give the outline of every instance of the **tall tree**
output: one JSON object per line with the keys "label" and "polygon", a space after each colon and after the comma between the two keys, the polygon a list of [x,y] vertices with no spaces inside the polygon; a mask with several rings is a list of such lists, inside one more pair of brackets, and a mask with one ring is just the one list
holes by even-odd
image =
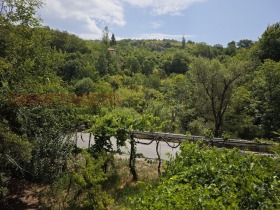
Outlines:
{"label": "tall tree", "polygon": [[105,26],[103,30],[102,36],[102,40],[104,44],[105,44],[108,48],[110,43],[109,34],[109,30],[108,26]]}
{"label": "tall tree", "polygon": [[229,42],[227,45],[227,48],[225,49],[225,53],[230,56],[232,56],[236,55],[236,50],[237,52],[236,45],[235,41],[231,41],[233,42]]}
{"label": "tall tree", "polygon": [[36,9],[40,8],[43,4],[42,0],[1,0],[0,3],[0,12],[3,17],[10,22],[18,24],[19,23],[23,25],[30,26],[34,26],[39,24],[40,21],[41,20],[35,17]]}
{"label": "tall tree", "polygon": [[251,40],[245,39],[240,40],[237,44],[237,47],[240,48],[249,48],[255,43]]}
{"label": "tall tree", "polygon": [[258,120],[260,123],[260,127],[264,128],[266,138],[271,138],[277,136],[272,133],[280,130],[280,123],[279,119],[280,113],[280,81],[280,63],[269,60],[266,60],[263,65],[259,67],[253,82],[253,97],[255,101],[254,104],[255,112],[256,112],[255,116],[258,116]]}
{"label": "tall tree", "polygon": [[[199,96],[203,98],[203,93],[207,99],[212,115],[214,123],[214,136],[221,136],[221,129],[223,122],[223,118],[229,104],[230,104],[236,81],[244,74],[245,74],[248,67],[246,63],[243,64],[241,61],[231,61],[229,64],[225,65],[222,64],[216,60],[210,60],[199,57],[193,60],[190,73],[192,77],[194,83],[198,85],[198,90],[197,94],[202,94]],[[198,101],[202,102],[201,98]]]}
{"label": "tall tree", "polygon": [[276,61],[280,61],[280,22],[278,22],[268,27],[264,33],[263,33],[261,38],[260,39],[258,45],[259,43],[260,56],[259,56],[261,60],[270,59]]}
{"label": "tall tree", "polygon": [[182,42],[182,49],[185,49],[186,45],[186,40],[184,36],[183,35]]}
{"label": "tall tree", "polygon": [[112,34],[110,44],[110,46],[112,46],[116,45],[116,39],[114,34]]}

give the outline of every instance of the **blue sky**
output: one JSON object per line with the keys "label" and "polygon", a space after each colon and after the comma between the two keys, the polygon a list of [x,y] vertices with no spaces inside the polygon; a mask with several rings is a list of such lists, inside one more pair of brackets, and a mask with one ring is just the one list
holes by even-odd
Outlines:
{"label": "blue sky", "polygon": [[102,31],[105,26],[109,26],[110,32],[114,33],[117,39],[131,38],[132,39],[171,39],[182,40],[183,35],[187,40],[191,40],[197,42],[204,42],[211,45],[220,44],[226,46],[228,42],[244,39],[258,40],[267,27],[267,26],[280,21],[280,0],[45,0],[45,5],[38,12],[43,20],[43,25],[47,25],[54,29],[58,29],[64,31],[75,34],[84,39],[101,39],[102,35]]}

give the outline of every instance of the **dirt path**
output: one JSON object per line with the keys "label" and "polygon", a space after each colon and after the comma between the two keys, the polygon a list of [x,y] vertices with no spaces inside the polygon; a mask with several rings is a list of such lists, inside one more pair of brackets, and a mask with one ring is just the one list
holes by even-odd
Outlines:
{"label": "dirt path", "polygon": [[38,195],[39,193],[43,188],[37,185],[38,184],[31,183],[25,180],[18,180],[14,179],[10,181],[10,187],[9,185],[10,192],[8,196],[6,198],[4,202],[0,203],[0,209],[3,210],[34,210],[39,208],[39,202]]}

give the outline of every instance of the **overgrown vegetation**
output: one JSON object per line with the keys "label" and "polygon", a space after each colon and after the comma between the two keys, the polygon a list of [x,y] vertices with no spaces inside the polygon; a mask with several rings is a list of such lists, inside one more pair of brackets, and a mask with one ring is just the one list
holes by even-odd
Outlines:
{"label": "overgrown vegetation", "polygon": [[241,155],[240,151],[214,148],[210,149],[199,144],[185,143],[181,147],[181,152],[172,159],[166,169],[159,182],[155,185],[146,184],[146,191],[145,189],[139,197],[139,194],[132,199],[132,209],[229,209],[279,209],[279,168],[279,160],[264,156],[258,156],[251,154],[245,154]]}
{"label": "overgrown vegetation", "polygon": [[[142,169],[135,168],[135,158],[131,161],[123,182],[116,165],[114,155],[120,152],[120,148],[130,136],[132,129],[201,135],[205,134],[222,138],[267,139],[275,142],[279,142],[280,120],[280,105],[279,22],[267,27],[259,40],[254,41],[245,39],[238,42],[231,41],[226,47],[218,44],[211,46],[204,43],[196,43],[183,37],[182,42],[174,40],[116,40],[115,35],[110,36],[109,28],[105,27],[100,41],[86,41],[66,32],[57,31],[40,25],[40,19],[36,18],[35,12],[43,3],[39,0],[21,0],[13,1],[1,0],[0,5],[0,182],[0,203],[4,204],[9,192],[9,180],[24,179],[50,187],[41,199],[45,208],[68,209],[102,209],[115,208],[164,209],[230,208],[237,209],[279,209],[279,162],[277,158],[242,155],[235,151],[199,148],[200,145],[185,144],[177,157],[171,160],[159,182],[141,177]],[[93,146],[87,150],[78,149],[75,144],[75,134],[82,124],[95,138]],[[138,172],[139,180],[146,183],[125,184],[133,177],[128,172],[132,172],[134,181]],[[117,138],[117,148],[112,147],[111,136]],[[127,196],[136,194],[131,203]],[[108,187],[108,183],[114,183],[113,191]],[[275,146],[275,151],[279,156],[279,146]],[[145,186],[150,192],[144,191]]]}

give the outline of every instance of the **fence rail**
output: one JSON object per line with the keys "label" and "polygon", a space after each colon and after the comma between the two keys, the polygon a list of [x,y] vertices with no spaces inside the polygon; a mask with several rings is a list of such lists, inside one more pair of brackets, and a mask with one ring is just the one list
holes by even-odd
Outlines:
{"label": "fence rail", "polygon": [[272,153],[271,148],[272,150],[273,144],[271,143],[263,143],[252,141],[236,139],[231,139],[225,140],[222,138],[214,138],[210,139],[203,136],[192,136],[179,134],[165,133],[155,132],[151,132],[133,131],[132,134],[134,138],[139,139],[144,139],[162,141],[175,141],[179,142],[186,141],[186,140],[195,142],[196,141],[201,140],[204,142],[213,146],[219,147],[232,148],[237,148],[254,152],[263,153]]}

